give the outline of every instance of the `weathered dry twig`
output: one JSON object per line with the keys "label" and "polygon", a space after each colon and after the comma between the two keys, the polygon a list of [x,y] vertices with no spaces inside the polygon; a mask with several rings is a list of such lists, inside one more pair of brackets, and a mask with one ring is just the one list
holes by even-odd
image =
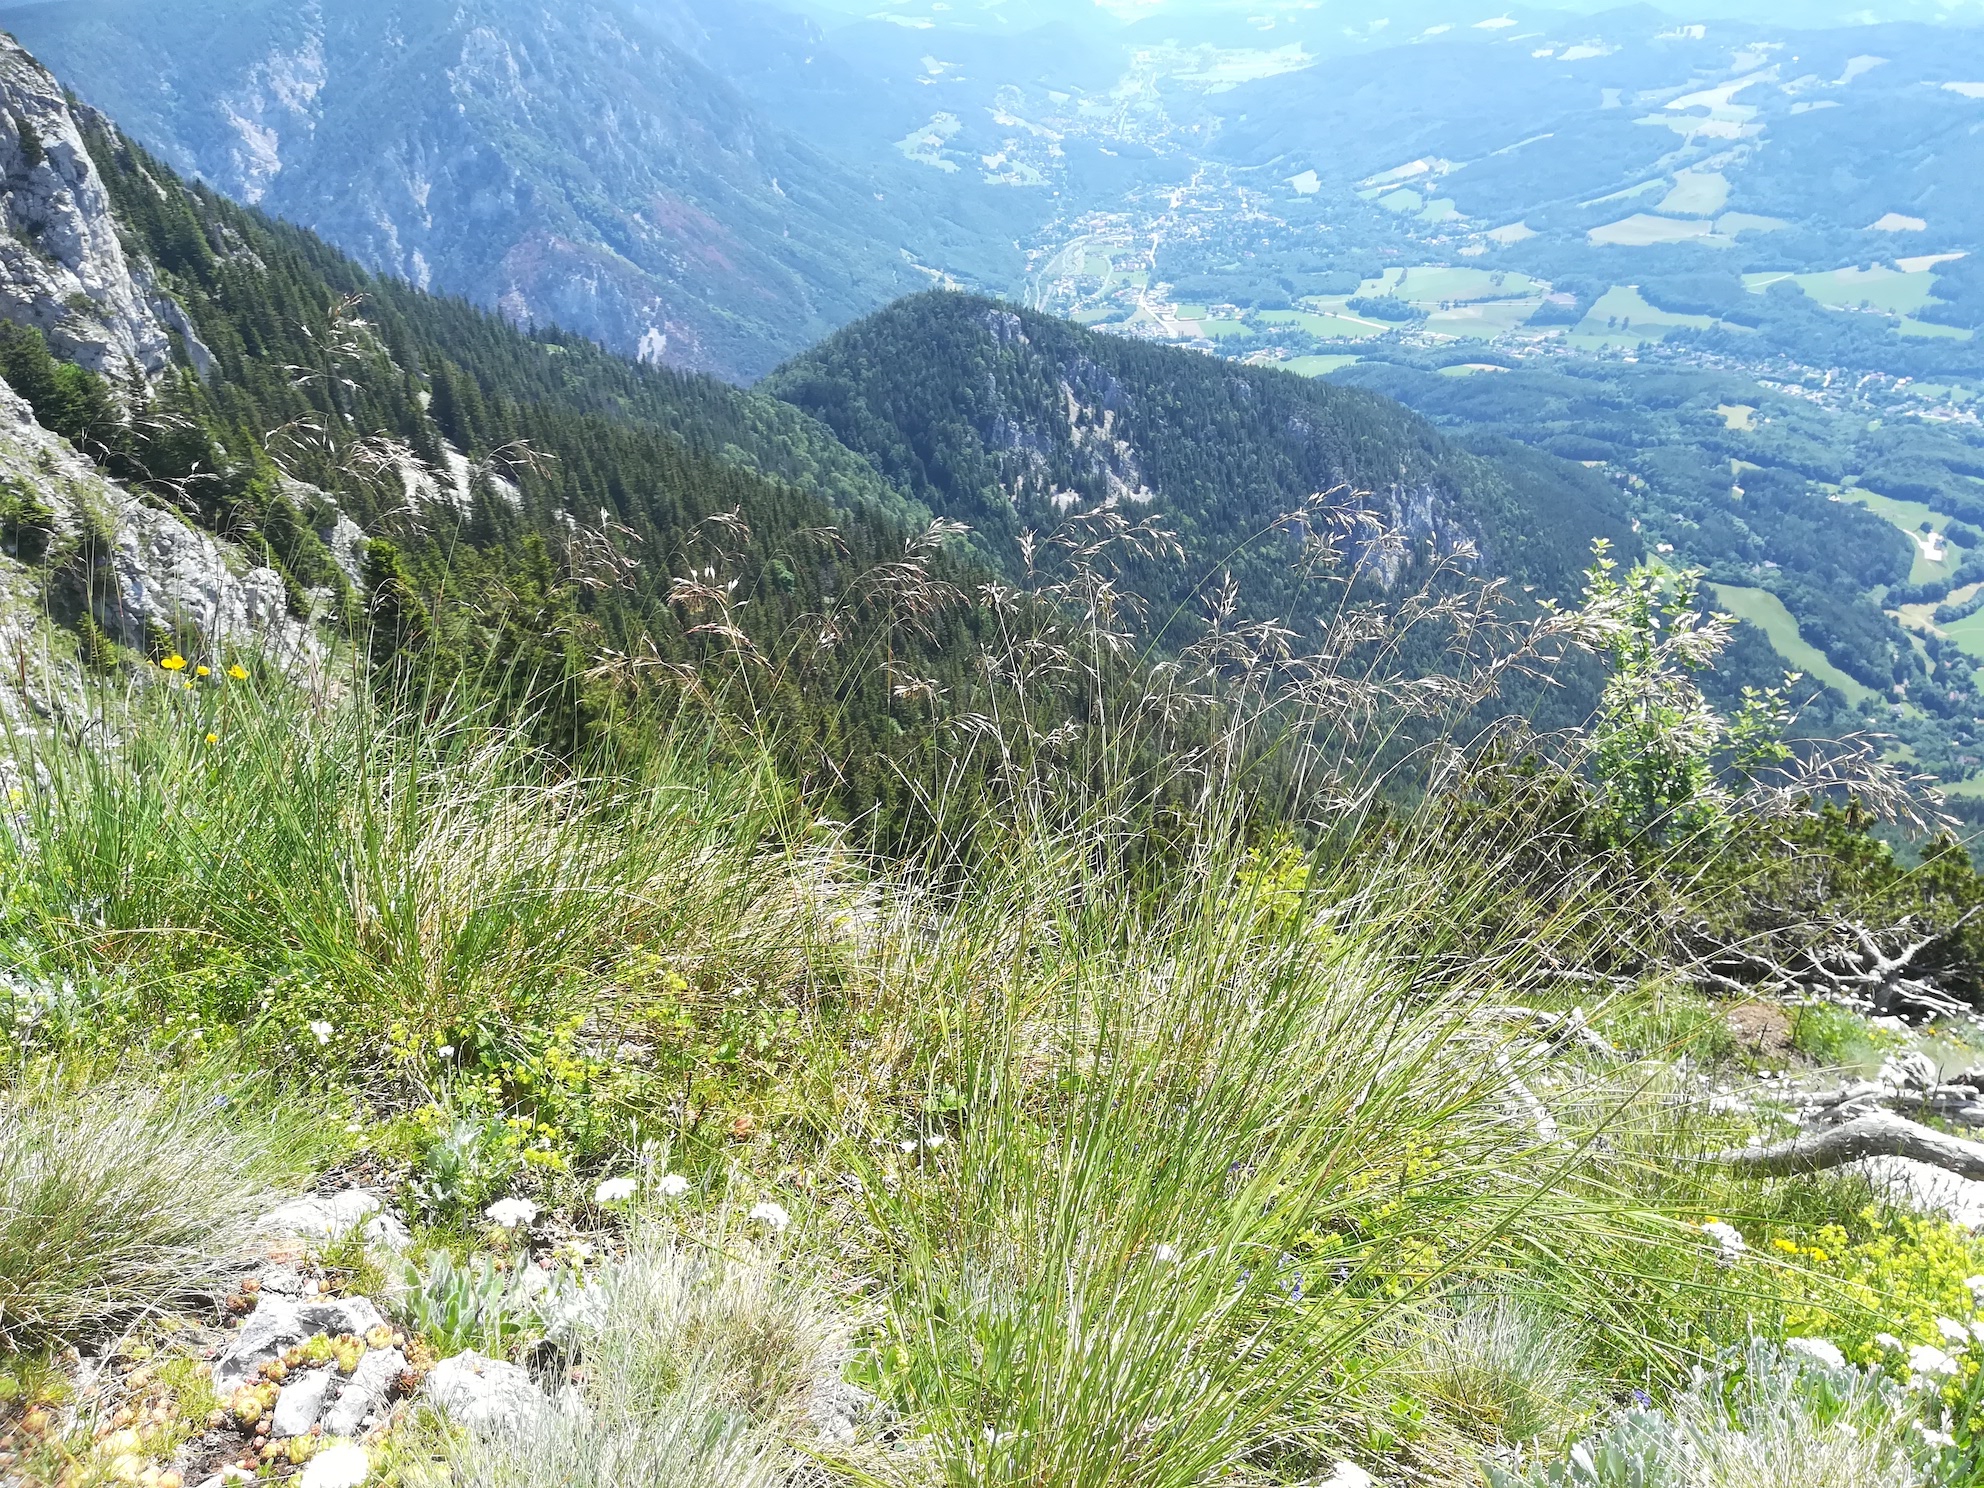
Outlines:
{"label": "weathered dry twig", "polygon": [[1825,1171],[1870,1157],[1889,1156],[1924,1162],[1969,1179],[1984,1181],[1984,1144],[1954,1136],[1888,1112],[1877,1112],[1822,1131],[1806,1133],[1781,1144],[1723,1152],[1717,1160],[1756,1176],[1785,1176]]}
{"label": "weathered dry twig", "polygon": [[1498,1006],[1480,1009],[1477,1015],[1482,1021],[1526,1029],[1553,1046],[1576,1044],[1602,1059],[1615,1060],[1620,1057],[1618,1050],[1590,1027],[1581,1008],[1567,1013],[1559,1013],[1519,1006]]}

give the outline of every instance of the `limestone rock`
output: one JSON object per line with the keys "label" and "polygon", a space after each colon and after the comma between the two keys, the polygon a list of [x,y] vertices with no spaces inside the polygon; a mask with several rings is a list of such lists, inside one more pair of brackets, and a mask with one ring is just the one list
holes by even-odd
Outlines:
{"label": "limestone rock", "polygon": [[404,1223],[386,1207],[380,1196],[363,1190],[352,1190],[332,1195],[312,1196],[292,1201],[260,1217],[256,1227],[264,1233],[293,1235],[305,1239],[337,1240],[362,1227],[365,1240],[395,1250],[403,1249],[412,1241]]}
{"label": "limestone rock", "polygon": [[[145,647],[156,628],[196,631],[215,659],[228,652],[254,651],[297,673],[310,671],[324,655],[324,645],[310,626],[291,615],[279,576],[247,560],[240,551],[109,480],[65,440],[41,426],[25,401],[0,381],[0,479],[31,491],[53,512],[51,548],[69,549],[96,570],[94,619],[110,637],[132,647]],[[34,633],[48,609],[48,572],[0,554],[0,638],[10,659],[37,658],[44,649]],[[73,678],[24,662],[0,670],[0,716],[18,723],[25,716],[58,714],[75,701]],[[5,45],[0,43],[0,74],[4,74]],[[0,285],[0,315],[4,315],[4,285]]]}
{"label": "limestone rock", "polygon": [[315,1336],[361,1335],[385,1322],[375,1305],[364,1298],[293,1301],[268,1297],[262,1300],[213,1366],[214,1388],[223,1398],[243,1384],[254,1380],[262,1366]]}
{"label": "limestone rock", "polygon": [[839,1378],[823,1378],[815,1383],[807,1407],[808,1421],[822,1440],[836,1446],[849,1445],[870,1432],[882,1417],[883,1409],[877,1397]]}
{"label": "limestone rock", "polygon": [[0,238],[0,318],[41,329],[55,354],[115,378],[158,375],[172,363],[172,334],[192,331],[182,313],[172,315],[144,269],[126,257],[113,220],[108,194],[84,144],[79,119],[54,77],[10,37],[0,36],[0,209],[5,218]]}
{"label": "limestone rock", "polygon": [[549,1404],[523,1368],[470,1351],[442,1361],[428,1373],[424,1391],[438,1411],[459,1424],[486,1431],[516,1431],[535,1419]]}
{"label": "limestone rock", "polygon": [[407,1359],[397,1348],[369,1350],[342,1388],[334,1404],[321,1418],[325,1435],[337,1437],[355,1437],[362,1434],[368,1419],[385,1410],[400,1376],[408,1367]]}
{"label": "limestone rock", "polygon": [[334,1380],[334,1369],[325,1367],[299,1375],[286,1384],[280,1392],[271,1420],[270,1434],[278,1439],[306,1435],[317,1422]]}

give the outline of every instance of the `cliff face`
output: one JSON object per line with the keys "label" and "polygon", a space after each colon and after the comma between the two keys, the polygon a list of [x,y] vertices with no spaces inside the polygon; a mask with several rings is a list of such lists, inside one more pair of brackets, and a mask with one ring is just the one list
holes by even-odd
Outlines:
{"label": "cliff face", "polygon": [[70,84],[174,165],[272,213],[311,227],[374,268],[500,309],[519,323],[558,323],[641,359],[749,379],[836,327],[935,278],[911,260],[934,258],[943,214],[906,195],[909,173],[877,181],[846,170],[774,126],[693,54],[708,37],[669,5],[636,10],[605,0],[348,0],[335,6],[288,0],[177,0],[171,5],[81,0],[1,16]]}
{"label": "cliff face", "polygon": [[[292,615],[282,577],[163,507],[112,481],[66,440],[40,425],[26,400],[0,381],[0,721],[15,724],[58,707],[63,670],[48,668],[51,613],[88,614],[109,639],[142,650],[161,636],[197,637],[214,648],[246,646],[301,665],[320,653],[312,629]],[[0,318],[41,329],[54,353],[124,384],[161,375],[172,366],[175,337],[197,367],[206,358],[182,309],[156,288],[148,264],[125,253],[106,191],[83,144],[80,120],[51,76],[19,46],[0,37],[0,210],[9,232],[0,237]]]}
{"label": "cliff face", "polygon": [[0,35],[0,177],[5,233],[0,236],[0,318],[41,329],[56,355],[112,377],[156,374],[170,363],[172,347],[168,324],[181,319],[154,289],[145,271],[126,257],[111,218],[108,198],[83,143],[77,118],[54,79],[16,43]]}

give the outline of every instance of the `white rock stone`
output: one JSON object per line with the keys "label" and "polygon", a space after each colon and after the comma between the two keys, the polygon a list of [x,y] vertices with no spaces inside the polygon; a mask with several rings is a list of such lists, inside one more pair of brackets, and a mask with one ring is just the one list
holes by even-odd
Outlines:
{"label": "white rock stone", "polygon": [[353,1437],[361,1434],[367,1420],[385,1409],[399,1376],[407,1367],[407,1360],[397,1348],[368,1350],[340,1392],[335,1403],[321,1418],[326,1436]]}
{"label": "white rock stone", "polygon": [[336,1240],[361,1227],[367,1241],[402,1250],[412,1239],[403,1222],[387,1208],[380,1196],[363,1190],[352,1190],[341,1193],[303,1198],[284,1205],[258,1218],[257,1227],[262,1233],[291,1235],[306,1239]]}
{"label": "white rock stone", "polygon": [[305,1435],[318,1421],[333,1383],[334,1369],[325,1367],[297,1376],[282,1387],[271,1419],[270,1434],[278,1439]]}
{"label": "white rock stone", "polygon": [[877,1397],[839,1378],[823,1378],[815,1383],[808,1402],[807,1417],[819,1437],[829,1444],[840,1446],[852,1444],[882,1418],[882,1407]]}
{"label": "white rock stone", "polygon": [[516,1431],[536,1419],[549,1403],[522,1368],[472,1351],[440,1361],[427,1375],[424,1391],[439,1412],[459,1424],[484,1431]]}
{"label": "white rock stone", "polygon": [[1361,1468],[1347,1461],[1340,1461],[1335,1464],[1331,1475],[1321,1480],[1316,1488],[1374,1488],[1374,1480],[1370,1474]]}
{"label": "white rock stone", "polygon": [[385,1321],[374,1305],[365,1298],[294,1301],[270,1297],[261,1301],[213,1365],[214,1389],[224,1397],[256,1376],[263,1365],[315,1336],[349,1334],[360,1336]]}
{"label": "white rock stone", "polygon": [[309,1461],[299,1481],[299,1488],[360,1488],[370,1475],[371,1467],[369,1455],[363,1447],[353,1443],[339,1443],[322,1450]]}
{"label": "white rock stone", "polygon": [[1984,1182],[1967,1179],[1933,1165],[1898,1156],[1880,1156],[1865,1159],[1855,1165],[1867,1175],[1876,1190],[1891,1202],[1942,1215],[1955,1223],[1973,1229],[1984,1227]]}

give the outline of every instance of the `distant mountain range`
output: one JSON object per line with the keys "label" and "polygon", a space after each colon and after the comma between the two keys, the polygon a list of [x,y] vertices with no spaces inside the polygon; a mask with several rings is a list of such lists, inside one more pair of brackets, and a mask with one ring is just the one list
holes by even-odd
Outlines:
{"label": "distant mountain range", "polygon": [[[1694,268],[1813,273],[1898,256],[1917,261],[1984,247],[1984,200],[1967,185],[1984,169],[1984,29],[1914,22],[1984,19],[1984,7],[1897,1],[1864,26],[1868,6],[1733,0],[1711,8],[1735,20],[1680,17],[1672,8],[1404,3],[1095,5],[1054,0],[571,0],[307,0],[67,0],[0,10],[0,22],[179,169],[325,235],[374,268],[499,309],[518,322],[565,325],[627,354],[746,380],[895,296],[939,284],[1001,292],[1175,340],[1181,302],[1265,306],[1373,277],[1390,253],[1482,256],[1572,296],[1582,317],[1617,283],[1649,283],[1694,270],[1673,257],[1710,251]],[[1098,230],[1148,241],[1153,255],[1128,316],[1109,313],[1071,282]],[[1228,241],[1228,227],[1257,217],[1256,242]]]}
{"label": "distant mountain range", "polygon": [[[559,324],[641,358],[748,379],[793,350],[887,300],[956,275],[995,282],[1015,268],[1016,254],[948,185],[909,168],[851,170],[766,117],[714,67],[749,73],[771,88],[781,66],[799,67],[818,37],[802,20],[740,1],[355,0],[333,5],[275,0],[83,0],[11,11],[0,19],[76,88],[173,163],[239,199],[318,230],[371,266],[440,292],[464,295],[526,324]],[[826,95],[859,93],[844,80],[825,79]]]}

